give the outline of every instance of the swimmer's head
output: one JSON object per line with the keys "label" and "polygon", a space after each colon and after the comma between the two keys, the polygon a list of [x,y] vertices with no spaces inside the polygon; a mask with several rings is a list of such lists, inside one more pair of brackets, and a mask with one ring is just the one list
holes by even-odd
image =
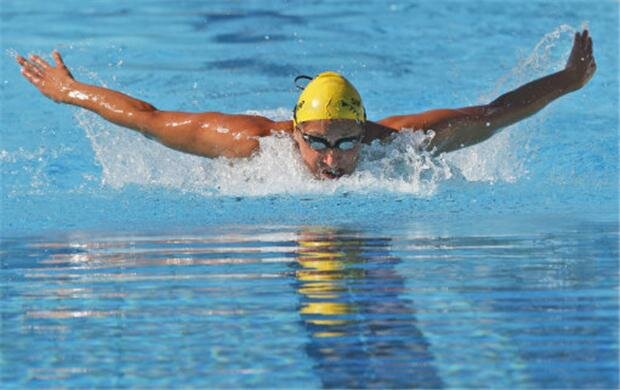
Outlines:
{"label": "swimmer's head", "polygon": [[335,72],[323,72],[318,75],[307,84],[300,95],[293,111],[293,122],[295,126],[308,121],[316,120],[339,119],[351,119],[362,123],[366,121],[366,115],[362,100],[358,92],[352,84],[345,78],[341,75]]}
{"label": "swimmer's head", "polygon": [[332,72],[324,72],[315,77],[303,90],[293,111],[294,138],[298,146],[303,161],[313,174],[320,179],[334,179],[353,172],[357,164],[361,144],[365,134],[365,128],[366,116],[360,95],[350,82],[338,73]]}

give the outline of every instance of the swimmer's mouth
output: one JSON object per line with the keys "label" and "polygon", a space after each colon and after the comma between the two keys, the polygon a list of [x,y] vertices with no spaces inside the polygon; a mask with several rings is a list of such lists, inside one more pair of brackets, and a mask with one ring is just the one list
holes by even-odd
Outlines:
{"label": "swimmer's mouth", "polygon": [[345,172],[341,169],[322,169],[319,173],[319,178],[324,179],[335,179],[339,178],[343,176]]}

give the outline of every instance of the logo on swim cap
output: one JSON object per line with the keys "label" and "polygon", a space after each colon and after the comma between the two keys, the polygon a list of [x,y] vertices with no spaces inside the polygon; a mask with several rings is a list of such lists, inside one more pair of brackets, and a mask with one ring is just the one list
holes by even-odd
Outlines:
{"label": "logo on swim cap", "polygon": [[360,95],[353,85],[345,78],[341,75],[335,72],[323,72],[318,75],[308,83],[300,95],[297,103],[293,111],[293,122],[295,126],[306,121],[328,119],[350,119],[362,122],[366,122],[366,113]]}

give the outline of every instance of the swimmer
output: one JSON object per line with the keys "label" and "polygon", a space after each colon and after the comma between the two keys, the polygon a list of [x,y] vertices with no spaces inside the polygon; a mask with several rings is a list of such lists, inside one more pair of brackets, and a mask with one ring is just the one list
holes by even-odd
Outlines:
{"label": "swimmer", "polygon": [[355,170],[362,144],[389,138],[391,134],[406,129],[435,133],[426,147],[435,154],[457,150],[486,140],[501,129],[532,115],[559,97],[582,88],[592,77],[596,69],[589,32],[585,30],[575,34],[572,50],[564,69],[526,84],[497,98],[489,104],[455,109],[438,109],[415,114],[391,116],[375,122],[367,120],[361,97],[353,85],[341,75],[334,72],[324,72],[311,79],[302,92],[293,111],[293,120],[275,121],[256,115],[234,115],[215,112],[194,113],[162,111],[150,104],[116,91],[79,82],[74,78],[57,51],[52,52],[55,67],[35,54],[26,59],[18,54],[16,58],[22,73],[43,95],[57,102],[79,106],[94,112],[113,123],[139,132],[175,150],[200,156],[238,158],[249,157],[259,149],[259,138],[283,131],[292,137],[303,161],[313,175],[319,179],[333,179],[350,174]]}

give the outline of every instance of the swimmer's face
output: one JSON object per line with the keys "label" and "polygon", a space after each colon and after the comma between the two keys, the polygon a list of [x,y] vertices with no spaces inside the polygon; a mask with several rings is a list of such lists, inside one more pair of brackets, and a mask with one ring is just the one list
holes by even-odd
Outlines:
{"label": "swimmer's face", "polygon": [[294,139],[298,146],[302,159],[314,176],[320,179],[334,179],[352,173],[357,165],[361,144],[365,130],[364,124],[348,119],[332,119],[328,120],[318,120],[303,122],[294,129]]}

